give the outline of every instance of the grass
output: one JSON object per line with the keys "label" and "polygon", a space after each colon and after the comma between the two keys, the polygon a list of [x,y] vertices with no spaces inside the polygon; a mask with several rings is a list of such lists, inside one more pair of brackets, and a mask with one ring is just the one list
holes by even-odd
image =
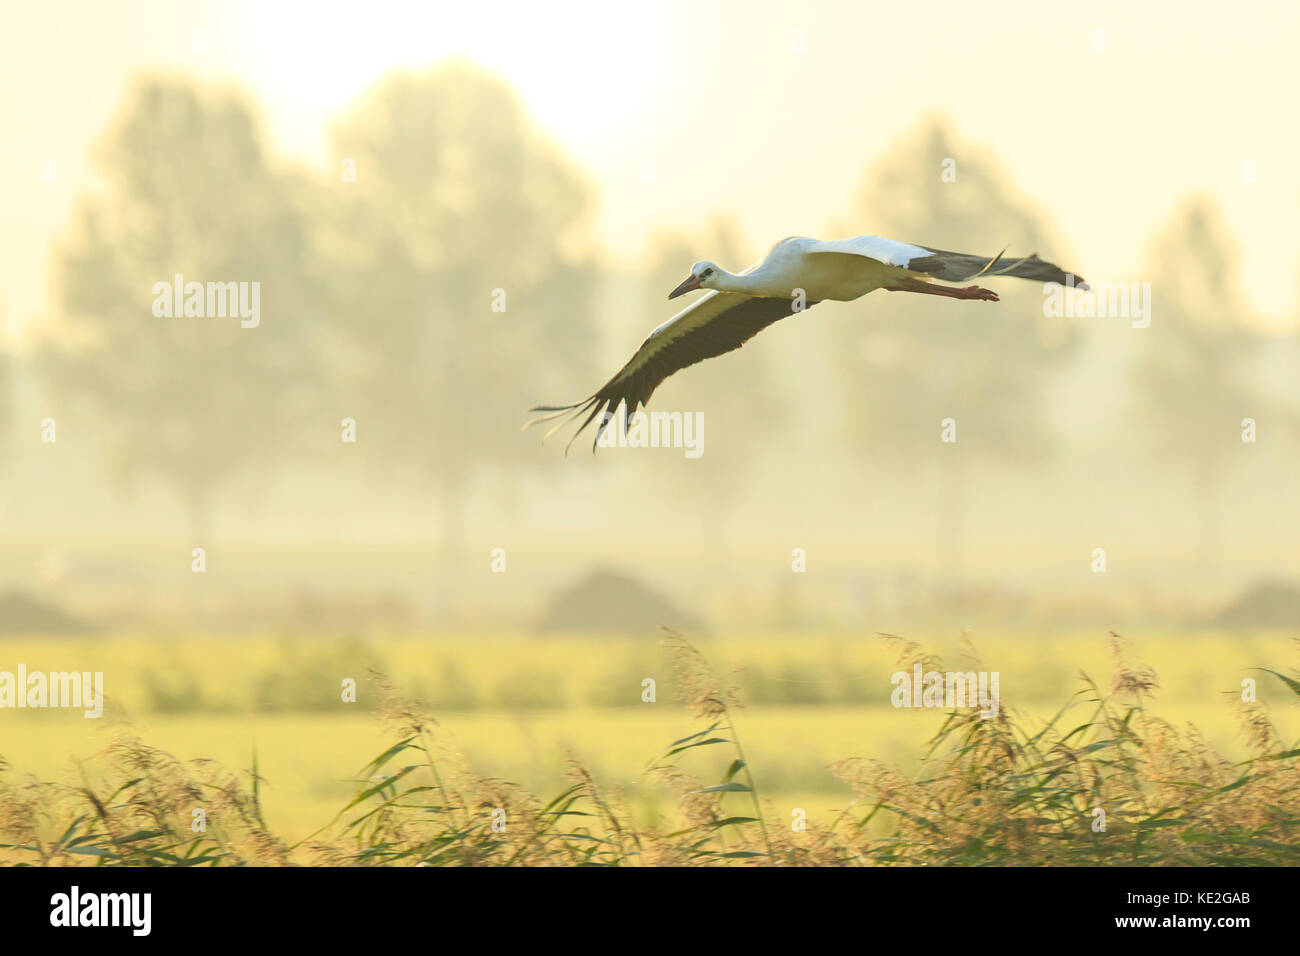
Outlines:
{"label": "grass", "polygon": [[[576,757],[568,759],[565,783],[548,800],[511,781],[473,771],[453,739],[424,706],[377,680],[389,742],[353,776],[352,794],[328,822],[302,837],[290,838],[268,824],[257,760],[248,771],[232,771],[210,760],[182,762],[124,730],[67,783],[0,775],[0,861],[20,865],[972,865],[982,864],[1075,865],[1294,864],[1300,852],[1300,745],[1284,742],[1263,704],[1233,698],[1244,753],[1225,757],[1191,727],[1181,731],[1149,710],[1157,676],[1113,639],[1113,680],[1106,691],[1086,677],[1049,719],[1034,718],[1006,693],[996,718],[966,707],[935,714],[938,729],[903,768],[868,759],[842,759],[833,768],[847,791],[837,814],[821,817],[773,802],[762,762],[751,763],[740,736],[739,688],[724,683],[699,649],[674,636],[667,639],[675,693],[704,726],[661,746],[643,766],[636,782],[675,794],[675,813],[656,818],[637,805],[633,787],[606,784]],[[1260,697],[1300,696],[1300,682],[1284,673],[1259,671]],[[898,669],[941,664],[913,643],[892,641]],[[961,669],[982,669],[976,660],[963,660]]]}

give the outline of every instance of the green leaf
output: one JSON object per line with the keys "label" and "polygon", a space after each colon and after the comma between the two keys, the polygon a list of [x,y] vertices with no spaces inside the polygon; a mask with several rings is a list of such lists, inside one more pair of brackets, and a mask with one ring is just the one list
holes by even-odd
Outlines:
{"label": "green leaf", "polygon": [[56,852],[61,847],[69,843],[70,838],[75,832],[82,822],[87,818],[85,814],[78,816],[69,826],[62,836],[58,840],[53,848]]}
{"label": "green leaf", "polygon": [[706,827],[716,829],[721,828],[726,826],[758,822],[758,818],[739,816],[733,816],[719,821],[715,821],[705,824]]}
{"label": "green leaf", "polygon": [[699,793],[739,792],[751,792],[750,788],[742,784],[733,781],[723,784],[700,789],[692,792]]}
{"label": "green leaf", "polygon": [[582,784],[574,784],[562,792],[550,801],[543,810],[547,811],[556,806],[562,800],[573,795],[582,788]]}
{"label": "green leaf", "polygon": [[417,769],[417,765],[410,765],[393,775],[385,778],[381,781],[361,792],[345,807],[345,811],[363,802],[373,796],[395,786],[398,781],[412,771]]}
{"label": "green leaf", "polygon": [[670,748],[675,747],[690,740],[707,735],[717,728],[719,724],[716,722],[704,730],[699,732],[672,742],[669,746]]}
{"label": "green leaf", "polygon": [[1252,668],[1256,670],[1271,674],[1281,680],[1289,687],[1294,694],[1300,697],[1300,681],[1297,681],[1278,672],[1265,668]]}
{"label": "green leaf", "polygon": [[359,778],[367,779],[399,752],[406,749],[419,749],[418,745],[412,743],[418,735],[412,735],[392,746],[373,760],[357,774]]}
{"label": "green leaf", "polygon": [[1294,749],[1274,754],[1265,755],[1260,759],[1273,760],[1285,759],[1300,756],[1300,749]]}
{"label": "green leaf", "polygon": [[731,741],[725,738],[710,738],[704,740],[678,747],[665,754],[665,757],[670,757],[676,754],[693,748],[722,743],[730,743]]}
{"label": "green leaf", "polygon": [[118,858],[119,855],[110,851],[95,847],[74,847],[66,850],[66,852],[87,855],[91,855],[106,858]]}

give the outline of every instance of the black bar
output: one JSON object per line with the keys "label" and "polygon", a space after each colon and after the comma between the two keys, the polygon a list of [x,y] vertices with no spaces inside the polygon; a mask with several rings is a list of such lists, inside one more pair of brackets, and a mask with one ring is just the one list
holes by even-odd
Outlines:
{"label": "black bar", "polygon": [[[1294,924],[1293,874],[1285,869],[1172,868],[1052,869],[999,868],[785,869],[737,866],[723,872],[688,869],[553,870],[417,868],[9,868],[0,870],[0,904],[7,943],[26,937],[54,941],[76,934],[81,941],[193,943],[195,938],[335,945],[351,940],[370,943],[393,936],[463,930],[495,943],[514,934],[534,945],[599,930],[632,934],[682,932],[702,919],[724,936],[760,931],[774,920],[797,932],[846,933],[866,942],[875,932],[971,942],[999,929],[1046,928],[1056,940],[1129,937],[1183,941],[1193,933],[1227,945],[1253,931],[1282,932]],[[52,926],[60,895],[67,898],[66,917],[74,885],[83,909],[88,895],[107,894],[149,894],[149,933],[136,936],[129,916],[143,929],[143,910],[122,911],[121,926]],[[1134,919],[1155,921],[1147,925],[1120,924]]]}

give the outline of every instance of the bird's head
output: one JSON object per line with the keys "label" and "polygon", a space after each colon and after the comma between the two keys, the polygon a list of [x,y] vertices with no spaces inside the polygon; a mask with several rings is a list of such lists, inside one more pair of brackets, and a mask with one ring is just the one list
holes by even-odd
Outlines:
{"label": "bird's head", "polygon": [[720,270],[714,263],[707,261],[699,261],[692,266],[690,275],[667,296],[669,300],[697,289],[710,289],[717,288],[712,284],[719,274]]}

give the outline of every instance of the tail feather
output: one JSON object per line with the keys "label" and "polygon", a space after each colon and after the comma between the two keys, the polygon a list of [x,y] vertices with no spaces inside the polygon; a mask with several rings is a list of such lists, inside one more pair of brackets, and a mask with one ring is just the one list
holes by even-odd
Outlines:
{"label": "tail feather", "polygon": [[907,265],[907,270],[929,275],[938,280],[950,282],[964,282],[982,276],[1010,276],[1029,280],[1067,284],[1072,276],[1075,288],[1088,288],[1086,282],[1081,276],[1066,272],[1056,265],[1040,258],[1035,254],[1024,258],[1002,259],[1002,253],[990,258],[931,249],[932,255],[913,259]]}

